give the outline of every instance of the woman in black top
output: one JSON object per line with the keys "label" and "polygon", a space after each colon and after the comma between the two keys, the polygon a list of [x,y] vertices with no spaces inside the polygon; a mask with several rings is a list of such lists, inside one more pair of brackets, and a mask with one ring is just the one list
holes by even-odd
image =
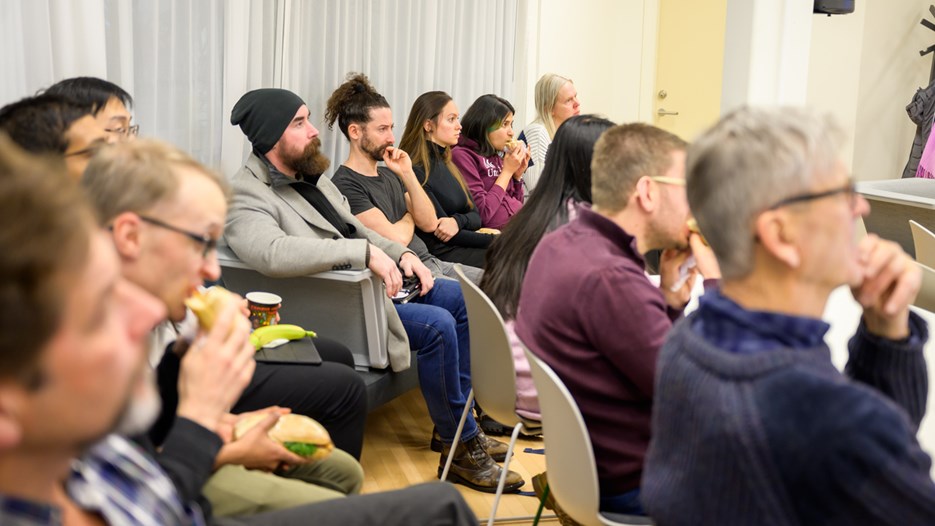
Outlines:
{"label": "woman in black top", "polygon": [[433,203],[439,220],[438,227],[432,232],[425,232],[417,229],[417,233],[433,255],[443,260],[483,268],[486,249],[494,238],[495,231],[481,228],[481,220],[459,171],[451,161],[451,147],[458,143],[461,128],[457,106],[448,94],[438,91],[433,91],[420,95],[413,104],[399,147],[410,155],[415,174]]}

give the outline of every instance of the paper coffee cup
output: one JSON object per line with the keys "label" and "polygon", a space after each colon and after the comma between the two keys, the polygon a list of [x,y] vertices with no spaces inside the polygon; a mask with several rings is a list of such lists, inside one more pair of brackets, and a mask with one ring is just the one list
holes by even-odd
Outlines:
{"label": "paper coffee cup", "polygon": [[265,326],[276,324],[277,313],[282,303],[282,298],[276,294],[265,292],[250,292],[245,296],[248,301],[248,306],[250,313],[250,320],[254,329]]}

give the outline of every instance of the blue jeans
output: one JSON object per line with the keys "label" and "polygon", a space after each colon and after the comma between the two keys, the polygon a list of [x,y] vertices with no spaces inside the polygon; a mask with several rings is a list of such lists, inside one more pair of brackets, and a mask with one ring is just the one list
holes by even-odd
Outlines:
{"label": "blue jeans", "polygon": [[[470,344],[467,315],[463,297],[458,282],[447,279],[437,279],[431,291],[423,297],[419,297],[408,303],[395,305],[410,341],[411,349],[417,351],[417,357],[420,388],[427,405],[430,416],[443,442],[448,444],[452,442],[471,387],[470,370]],[[469,411],[461,437],[462,443],[477,436],[478,430],[473,415]]]}

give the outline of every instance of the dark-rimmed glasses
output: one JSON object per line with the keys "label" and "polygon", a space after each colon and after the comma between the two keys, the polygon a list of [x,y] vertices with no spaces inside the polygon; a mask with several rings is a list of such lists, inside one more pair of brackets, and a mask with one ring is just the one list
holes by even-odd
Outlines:
{"label": "dark-rimmed glasses", "polygon": [[767,208],[767,210],[773,210],[790,205],[812,201],[826,198],[841,194],[845,194],[849,199],[851,208],[855,208],[857,194],[854,180],[849,180],[844,186],[820,192],[804,193],[783,199]]}
{"label": "dark-rimmed glasses", "polygon": [[216,250],[219,241],[205,234],[199,234],[174,226],[154,218],[140,215],[140,219],[145,222],[164,229],[172,231],[187,237],[199,244],[203,246],[202,257],[207,257],[209,253]]}

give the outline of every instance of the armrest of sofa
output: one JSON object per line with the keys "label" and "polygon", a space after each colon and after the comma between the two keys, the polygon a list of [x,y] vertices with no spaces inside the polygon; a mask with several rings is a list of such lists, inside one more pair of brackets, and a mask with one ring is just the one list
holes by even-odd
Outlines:
{"label": "armrest of sofa", "polygon": [[293,323],[344,344],[353,352],[356,368],[386,368],[389,364],[387,352],[387,321],[383,296],[382,282],[367,269],[350,271],[330,271],[312,275],[292,278],[274,278],[266,276],[251,268],[239,259],[228,246],[219,246],[218,257],[222,272],[221,280],[226,288],[242,295],[252,291],[262,291],[275,293],[283,298],[280,314],[282,323]]}

